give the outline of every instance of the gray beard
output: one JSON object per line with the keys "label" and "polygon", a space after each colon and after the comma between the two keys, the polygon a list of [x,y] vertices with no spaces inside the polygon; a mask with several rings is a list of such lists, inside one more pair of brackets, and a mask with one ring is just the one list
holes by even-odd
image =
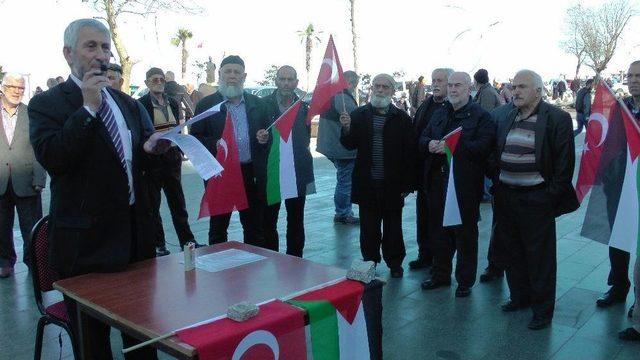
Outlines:
{"label": "gray beard", "polygon": [[386,97],[384,96],[372,95],[371,98],[371,104],[374,108],[381,109],[387,108],[391,103],[391,98],[390,96]]}
{"label": "gray beard", "polygon": [[243,93],[243,84],[235,85],[229,85],[225,83],[221,82],[220,83],[218,89],[218,90],[224,97],[228,98],[232,98],[241,96]]}

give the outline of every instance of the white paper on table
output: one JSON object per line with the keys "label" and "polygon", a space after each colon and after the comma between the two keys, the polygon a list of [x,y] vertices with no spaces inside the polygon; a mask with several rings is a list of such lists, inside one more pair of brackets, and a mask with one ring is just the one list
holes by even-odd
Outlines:
{"label": "white paper on table", "polygon": [[221,105],[225,103],[226,99],[205,111],[191,118],[186,122],[175,127],[165,133],[161,138],[169,139],[168,136],[172,136],[174,134],[180,134],[183,128],[201,120],[216,113],[220,112]]}
{"label": "white paper on table", "polygon": [[236,249],[230,249],[197,257],[196,268],[210,272],[216,272],[236,267],[266,259],[266,257],[253,253]]}
{"label": "white paper on table", "polygon": [[224,169],[212,154],[207,150],[205,146],[192,135],[186,135],[178,133],[166,133],[162,138],[169,140],[176,144],[188,158],[199,175],[205,180],[207,180],[221,173]]}

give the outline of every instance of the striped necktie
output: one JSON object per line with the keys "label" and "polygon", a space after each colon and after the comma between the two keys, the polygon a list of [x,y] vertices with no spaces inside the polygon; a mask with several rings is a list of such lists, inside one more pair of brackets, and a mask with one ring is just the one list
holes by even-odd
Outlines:
{"label": "striped necktie", "polygon": [[102,96],[102,102],[100,107],[97,113],[100,117],[111,138],[121,164],[125,172],[127,172],[127,168],[122,140],[120,135],[116,121],[115,116],[106,99],[106,95],[103,91]]}

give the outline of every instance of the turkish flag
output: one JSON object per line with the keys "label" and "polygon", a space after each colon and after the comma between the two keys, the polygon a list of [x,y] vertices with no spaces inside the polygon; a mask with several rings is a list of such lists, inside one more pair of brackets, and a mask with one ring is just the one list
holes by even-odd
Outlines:
{"label": "turkish flag", "polygon": [[183,341],[197,348],[198,360],[303,360],[307,358],[304,316],[304,311],[279,300],[275,300],[260,306],[258,315],[241,323],[227,318],[192,328],[177,331],[176,335]]}
{"label": "turkish flag", "polygon": [[606,146],[607,137],[613,117],[619,110],[615,96],[606,84],[601,80],[597,85],[593,103],[591,109],[591,114],[586,129],[585,142],[582,154],[576,185],[576,194],[579,201],[581,202],[590,190],[596,180],[596,176],[600,167],[600,161],[603,150]]}
{"label": "turkish flag", "polygon": [[230,113],[228,110],[222,135],[217,144],[217,154],[216,159],[224,169],[220,174],[209,179],[206,183],[205,193],[202,198],[200,207],[199,218],[229,213],[235,210],[241,211],[248,208],[248,203],[242,174],[240,165],[238,149],[236,144],[233,126]]}
{"label": "turkish flag", "polygon": [[315,87],[306,120],[308,126],[313,116],[320,114],[330,108],[330,101],[333,96],[344,89],[348,88],[348,84],[344,77],[342,69],[337,52],[331,35],[330,36]]}

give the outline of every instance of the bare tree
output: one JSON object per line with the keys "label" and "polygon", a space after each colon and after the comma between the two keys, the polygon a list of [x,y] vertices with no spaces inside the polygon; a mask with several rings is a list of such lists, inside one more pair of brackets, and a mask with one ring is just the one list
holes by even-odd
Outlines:
{"label": "bare tree", "polygon": [[167,11],[191,14],[197,14],[202,12],[202,8],[198,5],[195,0],[92,0],[93,7],[101,14],[98,18],[106,21],[109,27],[114,45],[123,71],[123,89],[129,89],[129,84],[131,69],[140,60],[131,58],[120,33],[119,22],[122,16],[132,15],[146,18],[147,16],[154,15],[162,11]]}
{"label": "bare tree", "polygon": [[591,8],[576,6],[573,7],[574,15],[577,22],[576,26],[578,31],[579,36],[578,45],[581,43],[584,47],[584,52],[586,59],[584,63],[596,73],[596,77],[599,78],[602,71],[606,69],[608,64],[614,55],[619,41],[624,30],[630,21],[637,13],[630,0],[614,0],[595,8]]}
{"label": "bare tree", "polygon": [[585,46],[581,34],[582,19],[581,17],[584,10],[580,4],[577,4],[567,9],[564,22],[565,26],[564,32],[566,37],[559,43],[560,48],[569,54],[575,56],[577,61],[574,79],[578,78],[580,69],[585,60],[586,55]]}
{"label": "bare tree", "polygon": [[188,58],[188,52],[186,48],[186,42],[193,37],[193,33],[190,30],[181,28],[178,31],[171,40],[171,44],[177,47],[181,45],[181,68],[182,78],[184,81],[186,74],[186,70]]}
{"label": "bare tree", "polygon": [[352,37],[352,45],[353,57],[354,71],[358,74],[358,58],[357,41],[357,37],[355,21],[355,6],[356,0],[349,0],[350,16],[351,27]]}

